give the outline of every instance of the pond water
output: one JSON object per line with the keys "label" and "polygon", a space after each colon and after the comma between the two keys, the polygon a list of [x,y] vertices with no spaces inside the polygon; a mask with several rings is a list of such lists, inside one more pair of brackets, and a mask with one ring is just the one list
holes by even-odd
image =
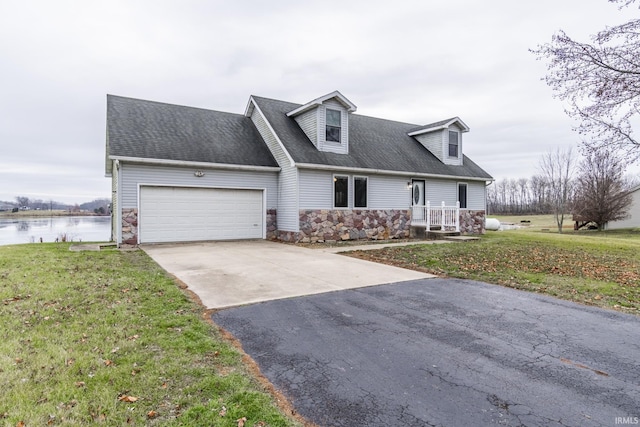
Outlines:
{"label": "pond water", "polygon": [[81,242],[106,242],[110,240],[111,232],[111,218],[107,216],[70,216],[72,217],[0,218],[0,245],[28,243],[47,242],[61,241],[66,236],[66,241]]}

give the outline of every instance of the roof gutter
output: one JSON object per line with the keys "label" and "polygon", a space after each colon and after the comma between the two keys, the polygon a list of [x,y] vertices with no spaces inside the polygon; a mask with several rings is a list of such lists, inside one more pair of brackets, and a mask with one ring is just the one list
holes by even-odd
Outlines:
{"label": "roof gutter", "polygon": [[231,170],[253,171],[272,172],[278,172],[282,169],[279,167],[242,165],[219,163],[189,161],[162,159],[158,159],[118,156],[108,156],[112,160],[116,160],[120,162],[155,165],[177,166],[188,167],[211,168]]}
{"label": "roof gutter", "polygon": [[494,181],[494,178],[488,178],[448,175],[436,174],[412,172],[375,169],[346,167],[329,165],[323,165],[304,163],[296,163],[295,165],[299,168],[303,169],[320,170],[341,172],[350,173],[359,173],[380,174],[409,177],[440,178],[440,179],[444,178],[464,180],[479,181],[485,182],[488,181]]}

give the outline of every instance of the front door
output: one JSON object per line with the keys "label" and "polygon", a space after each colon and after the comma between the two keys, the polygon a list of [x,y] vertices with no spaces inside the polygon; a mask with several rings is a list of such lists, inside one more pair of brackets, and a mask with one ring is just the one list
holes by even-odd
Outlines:
{"label": "front door", "polygon": [[[425,180],[412,180],[412,206],[425,206]],[[425,220],[425,213],[424,209],[413,209],[413,219],[418,220]]]}

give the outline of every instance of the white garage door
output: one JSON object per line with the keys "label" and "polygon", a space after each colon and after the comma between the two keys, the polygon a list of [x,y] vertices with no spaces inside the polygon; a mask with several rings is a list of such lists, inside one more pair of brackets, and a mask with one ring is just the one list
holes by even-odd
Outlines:
{"label": "white garage door", "polygon": [[216,189],[142,186],[140,192],[139,233],[140,243],[174,242],[263,238],[263,191],[257,190]]}

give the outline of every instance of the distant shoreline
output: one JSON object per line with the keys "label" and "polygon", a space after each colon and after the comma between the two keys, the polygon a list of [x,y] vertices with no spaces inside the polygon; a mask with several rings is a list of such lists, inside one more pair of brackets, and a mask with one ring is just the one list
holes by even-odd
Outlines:
{"label": "distant shoreline", "polygon": [[65,210],[29,210],[25,211],[20,211],[16,212],[6,211],[0,212],[0,218],[4,219],[17,218],[30,218],[53,217],[85,216],[111,216],[109,215],[102,215],[91,212],[86,211],[76,212]]}

